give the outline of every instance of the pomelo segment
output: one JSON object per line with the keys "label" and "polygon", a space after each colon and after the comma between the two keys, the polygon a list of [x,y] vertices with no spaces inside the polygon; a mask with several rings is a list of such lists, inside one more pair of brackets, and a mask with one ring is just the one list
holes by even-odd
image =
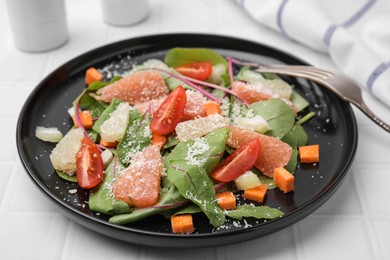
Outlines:
{"label": "pomelo segment", "polygon": [[274,169],[280,167],[284,167],[289,162],[292,152],[292,148],[287,144],[276,138],[269,136],[257,133],[253,131],[243,128],[237,126],[229,125],[230,132],[227,140],[227,144],[232,147],[236,149],[250,141],[255,138],[259,138],[262,148],[259,156],[255,164],[256,168],[258,168],[263,174],[273,178],[274,173]]}
{"label": "pomelo segment", "polygon": [[61,140],[55,147],[50,155],[50,159],[54,168],[59,171],[63,171],[69,175],[73,175],[76,171],[76,153],[80,150],[81,146],[81,141],[84,137],[83,129],[79,128],[72,128]]}
{"label": "pomelo segment", "polygon": [[177,137],[179,141],[185,141],[206,135],[213,132],[217,129],[227,126],[230,122],[229,118],[224,117],[218,114],[214,114],[209,116],[195,119],[182,122],[177,125],[175,130]]}
{"label": "pomelo segment", "polygon": [[162,76],[158,72],[146,71],[137,71],[105,87],[98,90],[95,94],[91,94],[91,96],[98,100],[106,102],[111,102],[113,98],[116,98],[129,103],[130,105],[134,105],[140,102],[143,102],[158,98],[168,94],[168,89]]}
{"label": "pomelo segment", "polygon": [[128,204],[139,208],[143,208],[152,206],[158,202],[160,191],[160,182],[163,171],[163,162],[160,153],[159,147],[155,145],[151,145],[144,150],[133,157],[130,165],[120,173],[118,180],[114,183],[113,190],[114,196],[118,199],[124,201]]}
{"label": "pomelo segment", "polygon": [[105,121],[103,123],[100,127],[101,135],[102,138],[109,142],[111,142],[120,141],[124,135],[128,124],[130,119],[129,113],[131,108],[128,103],[122,102],[110,115],[110,117]]}

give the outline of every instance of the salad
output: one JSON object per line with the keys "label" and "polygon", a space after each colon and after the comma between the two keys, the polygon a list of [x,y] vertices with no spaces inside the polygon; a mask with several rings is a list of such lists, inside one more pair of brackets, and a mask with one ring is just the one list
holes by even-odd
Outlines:
{"label": "salad", "polygon": [[120,76],[107,75],[104,71],[93,68],[87,69],[85,79],[86,87],[74,101],[72,109],[68,111],[75,125],[64,135],[55,128],[36,127],[36,136],[42,140],[57,143],[49,157],[58,176],[67,181],[76,182],[81,188],[90,190],[89,203],[90,210],[110,216],[109,222],[122,225],[131,223],[155,214],[160,214],[170,220],[173,233],[190,233],[197,232],[192,220],[193,214],[204,214],[215,229],[222,226],[229,218],[239,220],[250,218],[266,220],[280,218],[284,213],[280,210],[266,205],[267,190],[278,189],[285,193],[294,192],[294,174],[298,163],[319,163],[319,145],[308,143],[308,137],[302,125],[315,114],[306,111],[309,103],[286,82],[276,75],[259,73],[256,68],[260,65],[223,56],[209,49],[197,48],[173,48],[166,53],[164,60],[153,59],[133,66],[132,70]]}

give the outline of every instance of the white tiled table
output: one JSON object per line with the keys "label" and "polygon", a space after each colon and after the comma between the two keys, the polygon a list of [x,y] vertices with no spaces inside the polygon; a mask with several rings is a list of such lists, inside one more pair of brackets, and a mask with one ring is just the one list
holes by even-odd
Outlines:
{"label": "white tiled table", "polygon": [[[5,1],[0,0],[0,88],[1,93],[0,116],[0,259],[149,259],[154,258],[179,259],[390,259],[390,205],[389,201],[390,165],[390,136],[355,109],[359,130],[359,144],[354,163],[343,184],[330,200],[310,216],[285,229],[265,237],[234,245],[200,249],[160,249],[138,246],[118,241],[95,233],[69,220],[60,214],[56,210],[35,186],[24,171],[17,154],[15,139],[15,131],[18,113],[28,95],[41,79],[58,66],[79,54],[110,42],[142,35],[170,32],[197,32],[229,35],[252,40],[271,45],[294,54],[314,65],[329,69],[336,69],[328,57],[285,39],[277,33],[260,26],[244,15],[231,0],[150,0],[151,14],[143,23],[130,27],[111,27],[103,23],[99,0],[66,0],[70,36],[69,41],[59,49],[43,53],[24,53],[15,49],[7,19]],[[378,114],[390,122],[390,109],[367,96],[369,103]]]}

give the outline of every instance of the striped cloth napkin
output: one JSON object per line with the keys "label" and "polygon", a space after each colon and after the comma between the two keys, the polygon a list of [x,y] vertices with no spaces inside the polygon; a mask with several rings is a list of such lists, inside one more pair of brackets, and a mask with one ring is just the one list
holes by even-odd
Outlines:
{"label": "striped cloth napkin", "polygon": [[390,107],[390,1],[386,0],[305,0],[236,0],[242,8],[256,21],[277,31],[287,38],[303,44],[318,51],[328,53],[338,68],[342,72],[361,84],[360,85]]}

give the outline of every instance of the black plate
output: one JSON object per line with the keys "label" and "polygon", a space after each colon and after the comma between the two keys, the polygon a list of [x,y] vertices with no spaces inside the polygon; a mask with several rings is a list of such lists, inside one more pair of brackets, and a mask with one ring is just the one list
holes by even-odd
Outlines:
{"label": "black plate", "polygon": [[[223,55],[266,64],[271,63],[304,64],[301,60],[275,49],[256,43],[235,38],[221,36],[197,34],[169,34],[142,37],[122,41],[98,48],[73,59],[55,70],[36,87],[27,100],[20,114],[17,127],[17,147],[22,162],[27,172],[34,182],[58,208],[62,213],[76,222],[99,233],[118,239],[138,244],[165,247],[199,247],[220,245],[247,240],[274,232],[301,220],[322,205],[336,190],[344,178],[353,160],[357,146],[357,130],[355,118],[350,106],[331,93],[308,81],[300,79],[286,78],[290,83],[295,85],[295,89],[307,98],[311,102],[310,111],[317,111],[317,116],[304,126],[309,135],[309,142],[321,145],[321,162],[316,165],[300,165],[296,172],[295,192],[284,194],[277,189],[268,192],[265,203],[272,207],[278,207],[286,214],[282,218],[267,222],[250,219],[240,222],[229,221],[224,228],[214,230],[202,214],[196,215],[194,219],[196,234],[184,235],[171,234],[169,221],[161,216],[154,216],[126,226],[109,224],[106,216],[91,212],[88,206],[88,191],[78,188],[75,184],[64,181],[56,175],[49,160],[49,155],[54,145],[35,139],[35,126],[57,126],[64,134],[69,128],[71,123],[67,111],[73,101],[85,87],[84,82],[85,70],[92,66],[99,68],[112,64],[120,68],[129,68],[130,64],[152,58],[163,58],[165,52],[172,47],[204,47],[213,49]],[[74,195],[68,192],[74,189],[78,189]]]}

